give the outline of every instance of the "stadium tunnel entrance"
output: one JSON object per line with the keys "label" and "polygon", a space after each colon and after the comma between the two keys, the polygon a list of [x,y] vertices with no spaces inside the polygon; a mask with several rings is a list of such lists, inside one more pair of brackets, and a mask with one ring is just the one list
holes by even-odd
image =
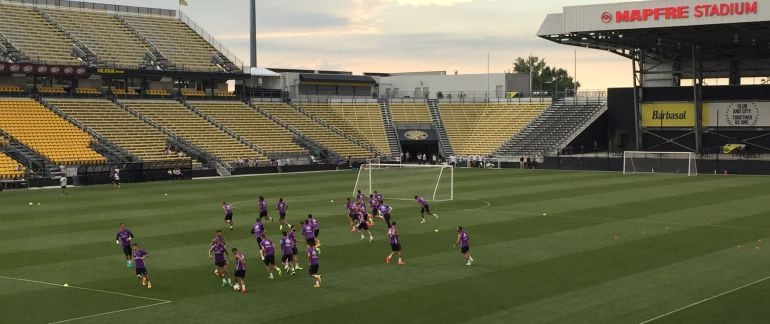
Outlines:
{"label": "stadium tunnel entrance", "polygon": [[440,159],[441,154],[440,154],[438,138],[434,129],[430,126],[404,126],[400,127],[397,127],[397,134],[401,149],[404,154],[404,162],[417,162],[417,156],[425,153],[428,163],[432,162],[432,156],[435,155]]}

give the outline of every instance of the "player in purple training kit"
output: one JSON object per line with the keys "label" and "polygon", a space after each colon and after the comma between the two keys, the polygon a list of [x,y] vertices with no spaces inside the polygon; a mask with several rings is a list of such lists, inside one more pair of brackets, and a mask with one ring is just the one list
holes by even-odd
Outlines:
{"label": "player in purple training kit", "polygon": [[406,263],[402,260],[401,253],[401,242],[399,237],[399,233],[397,227],[397,223],[393,221],[392,225],[388,229],[388,234],[392,251],[386,258],[386,264],[389,264],[392,257],[395,255],[398,257],[398,265],[405,265]]}
{"label": "player in purple training kit", "polygon": [[223,233],[221,229],[217,229],[215,233],[215,237],[212,239],[211,244],[212,245],[217,244],[215,243],[220,242],[226,246],[226,242],[224,236],[223,238]]}
{"label": "player in purple training kit", "polygon": [[388,228],[392,227],[391,221],[391,217],[390,213],[392,209],[390,206],[383,203],[379,205],[379,212],[382,217],[386,223]]}
{"label": "player in purple training kit", "polygon": [[[311,225],[307,222],[305,221],[300,222],[300,223],[302,234],[305,237],[307,246],[316,248],[316,245],[315,232]],[[317,249],[319,253],[320,253],[320,249]]]}
{"label": "player in purple training kit", "polygon": [[319,288],[321,281],[321,276],[319,273],[319,254],[317,250],[313,246],[308,246],[307,255],[308,256],[309,272],[310,277],[315,280],[314,288]]}
{"label": "player in purple training kit", "polygon": [[356,209],[357,211],[356,203],[352,201],[351,202],[351,198],[347,198],[347,202],[346,202],[345,206],[348,212],[348,216],[350,221],[351,231],[351,232],[355,232],[356,231],[357,221],[357,214]]}
{"label": "player in purple training kit", "polygon": [[262,234],[266,233],[265,228],[262,222],[262,218],[260,217],[261,218],[257,218],[255,223],[252,227],[251,232],[251,234],[255,235],[257,241],[258,247],[261,242],[261,240]]}
{"label": "player in purple training kit", "polygon": [[277,209],[279,214],[279,221],[280,225],[279,226],[279,230],[283,230],[285,224],[286,225],[287,225],[286,220],[286,213],[287,207],[288,207],[283,198],[279,198],[279,200],[276,206]]}
{"label": "player in purple training kit", "polygon": [[133,267],[132,258],[132,252],[131,241],[134,237],[131,231],[126,228],[124,223],[119,223],[119,230],[116,235],[116,244],[121,245],[126,261],[126,267],[129,268]]}
{"label": "player in purple training kit", "polygon": [[426,213],[433,216],[437,219],[438,219],[438,215],[430,211],[430,208],[428,202],[422,197],[417,195],[413,198],[421,205],[421,212],[420,212],[422,220],[421,223],[425,223],[425,213]]}
{"label": "player in purple training kit", "polygon": [[295,274],[293,258],[293,254],[295,249],[295,245],[293,241],[288,237],[288,233],[286,231],[282,231],[282,236],[280,240],[280,244],[282,253],[281,261],[285,269],[290,276]]}
{"label": "player in purple training kit", "polygon": [[295,271],[299,270],[303,270],[303,268],[299,266],[298,253],[296,235],[296,229],[294,225],[289,225],[290,230],[288,233],[288,237],[293,243],[292,255],[292,259],[294,264],[294,269]]}
{"label": "player in purple training kit", "polygon": [[275,247],[272,242],[268,239],[264,233],[262,235],[262,239],[260,243],[260,253],[264,262],[267,271],[268,271],[270,279],[275,279],[272,272],[276,271],[280,277],[282,273],[280,267],[275,267]]}
{"label": "player in purple training kit", "polygon": [[235,269],[234,276],[236,280],[236,284],[241,287],[240,291],[243,293],[247,292],[245,284],[246,266],[246,259],[243,253],[238,251],[237,248],[232,248],[232,254],[235,260],[235,265],[236,263]]}
{"label": "player in purple training kit", "polygon": [[373,241],[373,237],[371,232],[369,229],[368,221],[366,212],[365,208],[361,208],[363,209],[359,209],[357,216],[358,216],[358,224],[357,229],[361,235],[361,239],[362,241],[365,237],[364,232],[368,233],[369,237],[369,241],[371,242]]}
{"label": "player in purple training kit", "polygon": [[470,266],[474,260],[469,252],[469,237],[467,233],[462,226],[457,226],[457,240],[454,245],[454,247],[461,246],[461,251],[466,261],[466,266]]}
{"label": "player in purple training kit", "polygon": [[226,224],[228,224],[231,231],[233,230],[233,215],[232,206],[226,202],[223,202],[222,207],[224,211],[225,215],[224,219]]}
{"label": "player in purple training kit", "polygon": [[222,282],[221,286],[224,287],[228,284],[231,288],[233,285],[227,269],[227,263],[226,259],[228,255],[226,247],[224,243],[220,241],[216,241],[210,248],[208,253],[209,257],[214,259],[214,263],[216,268],[215,275],[220,278]]}
{"label": "player in purple training kit", "polygon": [[365,203],[366,197],[362,192],[361,190],[357,190],[356,199],[358,203]]}
{"label": "player in purple training kit", "polygon": [[[376,198],[374,194],[371,194],[370,197],[369,202],[371,210],[371,215],[370,219],[372,219],[372,217],[376,217],[384,220],[383,216],[379,214],[379,207],[382,203]],[[374,224],[372,220],[371,224]]]}
{"label": "player in purple training kit", "polygon": [[317,219],[314,218],[312,214],[308,214],[307,219],[307,224],[308,224],[312,227],[316,244],[315,245],[316,249],[321,247],[321,243],[319,238],[320,228],[319,224]]}
{"label": "player in purple training kit", "polygon": [[260,210],[259,215],[260,218],[266,218],[270,220],[272,223],[273,219],[272,218],[268,216],[268,205],[263,196],[259,196],[258,205]]}
{"label": "player in purple training kit", "polygon": [[132,256],[135,266],[136,274],[142,285],[152,289],[152,285],[148,275],[145,263],[145,259],[149,254],[144,250],[140,248],[138,244],[134,243],[132,246]]}

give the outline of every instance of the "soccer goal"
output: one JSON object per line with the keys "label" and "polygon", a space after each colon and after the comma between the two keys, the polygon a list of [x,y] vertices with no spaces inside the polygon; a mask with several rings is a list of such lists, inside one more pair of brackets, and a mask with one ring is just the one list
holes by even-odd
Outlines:
{"label": "soccer goal", "polygon": [[685,174],[689,176],[693,176],[698,174],[697,167],[697,161],[695,153],[689,152],[656,152],[634,151],[625,151],[623,159],[623,174],[654,173]]}
{"label": "soccer goal", "polygon": [[359,170],[353,192],[355,195],[359,189],[367,195],[377,191],[383,194],[385,199],[406,200],[413,200],[416,194],[429,200],[438,201],[444,201],[453,200],[454,168],[447,165],[422,165],[400,164],[373,164],[363,164]]}

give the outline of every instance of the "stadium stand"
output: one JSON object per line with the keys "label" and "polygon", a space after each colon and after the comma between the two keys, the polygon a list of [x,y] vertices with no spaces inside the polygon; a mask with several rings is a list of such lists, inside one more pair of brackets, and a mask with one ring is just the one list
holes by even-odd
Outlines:
{"label": "stadium stand", "polygon": [[36,88],[38,93],[43,94],[63,94],[67,93],[63,87],[53,87],[39,86]]}
{"label": "stadium stand", "polygon": [[6,179],[23,178],[24,174],[23,170],[19,170],[18,168],[20,164],[16,161],[4,153],[0,153],[0,179]]}
{"label": "stadium stand", "polygon": [[216,72],[223,72],[222,68],[212,63],[212,58],[216,51],[211,45],[188,26],[175,18],[158,16],[142,15],[124,15],[123,18],[142,36],[156,48],[165,57],[177,65],[175,69]]}
{"label": "stadium stand", "polygon": [[528,126],[509,140],[497,151],[497,155],[516,156],[542,154],[559,150],[566,145],[587,126],[595,120],[598,115],[606,110],[606,104],[600,103],[573,104],[555,103],[547,109]]}
{"label": "stadium stand", "polygon": [[431,123],[432,121],[426,102],[404,103],[395,103],[391,102],[389,105],[394,123]]}
{"label": "stadium stand", "polygon": [[145,94],[151,96],[157,96],[166,97],[170,96],[170,94],[167,90],[163,89],[155,89],[157,90],[147,89],[149,90],[145,90]]}
{"label": "stadium stand", "polygon": [[76,94],[87,95],[99,95],[100,93],[100,91],[98,89],[94,88],[76,88],[75,91]]}
{"label": "stadium stand", "polygon": [[363,148],[353,143],[322,125],[304,115],[285,103],[256,103],[254,106],[268,113],[282,122],[294,128],[306,136],[329,149],[333,151],[339,156],[343,158],[349,157],[354,158],[370,158],[372,154]]}
{"label": "stadium stand", "polygon": [[102,99],[48,99],[47,101],[69,116],[76,119],[108,140],[112,143],[121,147],[133,155],[138,157],[144,161],[156,161],[181,158],[178,154],[166,154],[166,134],[154,128],[127,112],[121,109],[110,101]]}
{"label": "stadium stand", "polygon": [[188,101],[188,105],[191,106],[225,126],[252,143],[258,146],[268,153],[282,153],[307,154],[307,151],[293,141],[293,134],[262,115],[254,111],[247,105],[238,101],[213,102],[209,101]]}
{"label": "stadium stand", "polygon": [[194,113],[177,101],[163,100],[126,100],[122,102],[128,107],[141,114],[155,123],[214,156],[223,162],[230,163],[242,159],[256,159],[261,162],[266,162],[267,158],[262,154],[236,139]]}
{"label": "stadium stand", "polygon": [[383,118],[378,104],[374,103],[372,104],[299,104],[300,108],[320,118],[326,122],[350,136],[370,145],[378,149],[385,156],[390,156],[390,149],[387,137],[383,123]]}
{"label": "stadium stand", "polygon": [[37,102],[30,99],[17,99],[15,100],[0,100],[0,128],[7,132],[17,140],[44,156],[54,163],[66,165],[71,165],[106,162],[106,159],[90,148],[92,139],[89,135],[58,116]]}
{"label": "stadium stand", "polygon": [[236,97],[235,93],[227,91],[215,90],[214,92],[214,96],[219,97]]}
{"label": "stadium stand", "polygon": [[5,86],[0,86],[0,93],[6,93],[15,94],[22,93],[23,91],[21,87],[17,86],[13,86],[3,85]]}
{"label": "stadium stand", "polygon": [[100,65],[138,68],[139,65],[143,64],[146,47],[136,35],[131,31],[115,16],[102,12],[83,10],[62,10],[45,8],[40,10],[46,14],[95,54]]}
{"label": "stadium stand", "polygon": [[139,95],[137,91],[136,90],[132,88],[124,89],[117,88],[113,88],[112,90],[111,88],[111,93],[116,96],[137,96]]}
{"label": "stadium stand", "polygon": [[476,155],[487,156],[497,149],[515,134],[525,127],[534,119],[541,114],[548,104],[534,103],[500,104],[439,104],[441,117],[455,155],[463,156]]}
{"label": "stadium stand", "polygon": [[180,91],[181,95],[185,97],[202,97],[206,96],[206,92],[197,90],[195,89],[183,88]]}
{"label": "stadium stand", "polygon": [[28,62],[54,64],[80,65],[81,61],[72,56],[74,43],[71,39],[31,7],[11,4],[0,4],[0,34],[20,52],[17,58],[19,62]]}

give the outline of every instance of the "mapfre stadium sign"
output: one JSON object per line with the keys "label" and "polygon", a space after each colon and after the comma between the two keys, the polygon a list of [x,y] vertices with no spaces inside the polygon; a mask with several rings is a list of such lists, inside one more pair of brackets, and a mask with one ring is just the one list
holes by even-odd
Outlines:
{"label": "mapfre stadium sign", "polygon": [[709,2],[688,0],[668,0],[664,1],[629,2],[623,3],[568,7],[564,7],[564,24],[566,30],[570,32],[608,30],[670,27],[764,21],[770,20],[770,4],[768,0],[745,1],[713,1]]}

